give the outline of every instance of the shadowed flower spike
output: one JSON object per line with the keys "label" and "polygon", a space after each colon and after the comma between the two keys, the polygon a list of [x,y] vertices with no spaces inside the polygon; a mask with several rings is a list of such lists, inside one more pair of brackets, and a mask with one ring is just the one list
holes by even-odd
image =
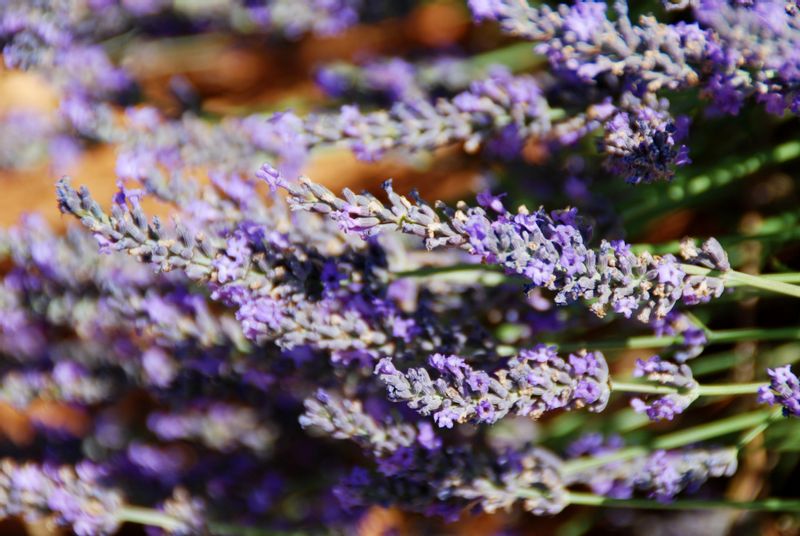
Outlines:
{"label": "shadowed flower spike", "polygon": [[300,418],[301,426],[314,428],[336,438],[353,440],[375,457],[379,469],[375,474],[360,469],[342,482],[336,492],[339,499],[351,508],[376,503],[391,504],[430,515],[453,515],[476,504],[489,513],[508,508],[520,501],[526,510],[540,515],[559,513],[566,505],[566,492],[560,472],[561,460],[544,449],[530,448],[522,451],[492,452],[472,451],[468,448],[440,447],[430,448],[427,439],[430,433],[421,423],[418,432],[410,425],[388,422],[381,424],[365,413],[358,402],[341,399],[320,390],[315,398],[306,400],[306,411]]}
{"label": "shadowed flower spike", "polygon": [[4,517],[22,515],[32,521],[43,518],[52,520],[55,524],[70,524],[78,536],[87,536],[113,534],[121,523],[117,516],[122,504],[122,496],[116,490],[105,488],[99,483],[104,476],[100,468],[88,462],[73,467],[20,463],[10,459],[2,459],[0,463],[0,495],[3,499],[0,511]]}
{"label": "shadowed flower spike", "polygon": [[770,385],[759,388],[758,397],[759,402],[771,405],[779,404],[783,406],[783,412],[785,416],[800,417],[800,380],[791,370],[790,364],[772,369],[766,369],[770,378]]}
{"label": "shadowed flower spike", "polygon": [[[556,303],[565,304],[579,299],[592,300],[591,310],[601,317],[610,309],[626,317],[636,316],[641,321],[664,318],[679,300],[696,303],[720,296],[724,289],[723,282],[717,277],[686,275],[673,255],[653,256],[647,252],[635,256],[626,243],[602,240],[596,249],[587,248],[587,232],[580,226],[574,210],[546,212],[542,208],[532,213],[524,206],[515,214],[506,211],[494,216],[481,208],[458,203],[455,210],[440,202],[436,210],[418,198],[411,200],[394,192],[390,182],[383,184],[389,201],[388,206],[370,194],[357,195],[346,189],[342,200],[324,187],[304,178],[298,183],[282,182],[281,186],[289,192],[289,202],[295,209],[322,213],[339,222],[345,230],[368,237],[384,229],[393,229],[422,238],[429,249],[444,246],[457,247],[481,258],[482,262],[498,265],[529,280],[532,287],[543,287],[556,292]],[[718,261],[727,265],[727,258],[717,242],[712,239],[703,247],[719,256]],[[707,262],[707,256],[697,254],[688,261]]]}
{"label": "shadowed flower spike", "polygon": [[646,399],[636,398],[631,399],[631,406],[639,413],[646,413],[651,420],[671,420],[690,406],[699,395],[698,389],[699,385],[692,375],[691,369],[685,364],[679,365],[663,360],[658,356],[653,356],[646,361],[638,359],[634,371],[634,377],[643,377],[652,382],[675,388],[677,392]]}
{"label": "shadowed flower spike", "polygon": [[[632,498],[636,492],[641,492],[662,502],[670,502],[682,491],[692,492],[698,488],[708,479],[731,476],[735,473],[737,466],[737,451],[733,448],[710,448],[706,449],[689,448],[673,450],[658,450],[646,455],[622,462],[612,462],[585,472],[581,471],[571,474],[569,482],[587,484],[596,494],[619,499]],[[610,455],[622,448],[624,444],[619,436],[605,439],[600,434],[592,434],[581,438],[568,449],[573,457]]]}
{"label": "shadowed flower spike", "polygon": [[622,98],[622,105],[603,125],[605,133],[600,143],[601,150],[608,154],[605,164],[611,172],[626,177],[628,182],[636,184],[671,179],[674,173],[674,167],[689,164],[688,148],[679,142],[685,138],[689,118],[683,117],[673,120],[666,112],[668,105],[666,98],[646,105],[646,101],[657,101],[648,94],[649,99],[641,99],[626,93]]}
{"label": "shadowed flower spike", "polygon": [[314,397],[305,399],[305,411],[299,421],[304,428],[313,427],[336,439],[348,439],[356,442],[364,448],[371,451],[376,455],[386,455],[404,447],[408,447],[415,443],[418,433],[420,437],[429,435],[428,430],[418,432],[413,426],[405,424],[392,425],[380,423],[366,413],[360,401],[344,399],[320,389]]}
{"label": "shadowed flower spike", "polygon": [[537,419],[548,411],[586,408],[594,412],[602,411],[606,406],[610,393],[607,364],[602,354],[583,351],[569,356],[568,360],[560,358],[553,347],[541,345],[533,349],[524,351],[508,361],[508,367],[496,370],[491,374],[474,369],[458,356],[431,355],[429,365],[437,371],[439,378],[433,380],[425,368],[413,368],[403,373],[397,370],[389,357],[382,359],[374,371],[386,386],[390,400],[405,403],[423,415],[432,415],[438,426],[450,429],[454,423],[480,423],[493,424],[509,414],[514,414]]}

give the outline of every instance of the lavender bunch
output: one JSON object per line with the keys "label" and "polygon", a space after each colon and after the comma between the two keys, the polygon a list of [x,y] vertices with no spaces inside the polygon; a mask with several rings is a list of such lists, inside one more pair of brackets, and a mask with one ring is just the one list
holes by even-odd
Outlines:
{"label": "lavender bunch", "polygon": [[608,367],[602,354],[583,351],[570,355],[568,361],[559,357],[554,348],[541,345],[533,349],[524,351],[509,360],[506,368],[495,370],[491,376],[486,372],[473,369],[460,357],[435,354],[430,357],[429,364],[441,377],[433,381],[425,368],[411,369],[405,372],[399,372],[389,358],[382,359],[376,367],[375,372],[387,388],[389,399],[396,402],[403,402],[423,415],[433,415],[435,421],[440,427],[451,428],[453,424],[466,422],[494,424],[510,413],[537,419],[547,412],[559,409],[579,409],[585,407],[594,412],[603,411],[610,396]]}
{"label": "lavender bunch", "polygon": [[[369,236],[383,229],[393,229],[423,238],[428,249],[443,246],[458,247],[480,257],[483,262],[500,265],[506,270],[526,277],[533,287],[543,287],[556,292],[556,303],[564,304],[580,298],[593,301],[590,309],[599,316],[604,316],[609,308],[627,317],[635,315],[641,321],[665,317],[680,299],[689,304],[703,302],[720,295],[724,289],[722,279],[687,274],[673,255],[656,257],[646,253],[634,255],[626,243],[602,241],[597,249],[587,248],[587,231],[581,228],[575,210],[557,211],[547,214],[542,208],[532,214],[524,206],[514,215],[501,206],[471,207],[461,202],[454,210],[440,203],[437,211],[418,198],[411,200],[394,192],[389,181],[383,185],[390,203],[389,208],[371,194],[358,195],[348,190],[344,190],[344,199],[337,197],[326,188],[303,178],[298,185],[269,174],[267,180],[273,188],[279,186],[290,193],[289,201],[295,209],[324,213],[337,222],[343,230]],[[717,241],[711,238],[702,246],[702,251],[687,249],[688,261],[704,264],[711,263],[721,270],[729,269],[726,255]]]}
{"label": "lavender bunch", "polygon": [[[390,294],[386,249],[375,241],[348,243],[330,232],[315,233],[319,225],[285,234],[271,229],[271,225],[287,226],[281,210],[262,216],[263,224],[238,221],[232,231],[227,220],[219,221],[213,218],[204,225],[205,232],[190,233],[191,222],[179,223],[174,230],[163,227],[157,218],[147,221],[137,196],[118,195],[110,217],[90,198],[87,190],[74,191],[65,180],[58,186],[62,209],[77,216],[93,231],[103,247],[127,252],[165,272],[179,269],[192,280],[210,286],[212,298],[234,308],[244,335],[259,345],[271,340],[284,350],[308,346],[330,352],[333,362],[344,364],[357,363],[372,368],[373,361],[387,353],[412,354],[450,347],[457,351],[470,341],[442,322],[431,322],[433,316],[422,307],[410,312],[404,311]],[[231,218],[243,217],[237,210]],[[220,232],[213,233],[214,225],[219,225]]]}
{"label": "lavender bunch", "polygon": [[[750,110],[751,100],[775,115],[797,110],[797,16],[781,2],[688,1],[678,23],[629,17],[625,3],[580,2],[550,7],[508,0],[470,0],[475,20],[494,19],[504,32],[534,41],[482,52],[508,38],[473,28],[460,19],[439,29],[452,46],[430,46],[426,40],[373,40],[375,28],[360,27],[340,41],[297,40],[309,34],[327,36],[411,7],[353,0],[175,2],[87,0],[9,1],[0,12],[0,44],[7,67],[33,71],[55,86],[59,117],[4,115],[9,132],[0,137],[0,166],[23,166],[63,148],[54,170],[91,142],[115,145],[117,192],[107,210],[64,177],[56,186],[59,209],[82,223],[60,234],[33,217],[0,233],[0,409],[3,413],[0,514],[71,527],[78,534],[108,534],[130,521],[173,534],[333,530],[352,534],[405,511],[452,520],[464,514],[519,510],[538,515],[561,514],[567,505],[678,508],[724,507],[800,510],[797,501],[776,498],[739,502],[679,497],[736,470],[737,452],[769,427],[778,414],[767,408],[735,413],[756,399],[798,416],[798,381],[788,366],[769,370],[769,381],[701,384],[693,376],[723,371],[728,355],[696,360],[707,344],[797,338],[794,328],[726,329],[718,301],[692,316],[680,309],[707,303],[730,287],[747,286],[755,301],[766,290],[800,298],[796,273],[750,274],[734,271],[719,241],[631,245],[620,236],[667,242],[678,224],[702,233],[703,201],[713,196],[732,204],[711,226],[715,231],[759,209],[780,180],[766,175],[751,181],[749,199],[734,201],[735,181],[760,168],[798,157],[800,145],[790,142],[668,185],[678,166],[688,166],[687,125],[717,112],[743,115],[729,141],[694,135],[691,156],[705,165],[709,154],[735,153],[751,128],[775,140],[797,125],[789,116],[771,131]],[[426,204],[416,192],[404,198],[386,181],[383,195],[331,190],[298,174],[320,151],[341,147],[368,163],[392,156],[414,156],[412,176],[447,168],[455,178],[472,175],[508,194],[478,193],[477,203]],[[161,51],[217,40],[254,50],[281,47],[263,58],[266,88],[234,99],[241,114],[225,112],[231,101],[192,64],[170,81],[130,67],[129,52],[143,43]],[[747,241],[769,241],[769,258],[737,246],[738,234],[720,239],[743,266],[788,266],[795,217],[761,223]],[[722,419],[704,423],[704,407],[675,420],[696,398],[747,395],[734,404],[714,404]],[[300,112],[273,107],[273,74],[283,70]],[[628,349],[662,348],[662,353],[633,367],[634,382],[617,381]],[[280,61],[311,56],[351,61],[306,74]],[[611,391],[635,393],[631,405],[666,429],[657,436],[623,404],[611,404]],[[581,428],[630,433],[637,446],[590,435],[561,451]],[[581,206],[554,211],[505,208],[532,199]],[[399,24],[421,29],[439,6],[427,6]],[[649,207],[685,209],[661,229]],[[147,216],[148,201],[167,204],[171,219]],[[634,317],[657,335],[625,335]],[[436,533],[439,522],[413,517],[415,530]],[[790,434],[780,425],[771,430],[763,448]],[[395,44],[415,57],[380,57]],[[523,530],[529,521],[517,515],[501,518]],[[306,89],[314,77],[331,100]],[[619,174],[640,188],[601,179]],[[609,349],[616,362],[583,348]],[[720,447],[696,443],[726,436]],[[664,195],[664,206],[642,202]],[[765,344],[757,358],[773,360]],[[378,168],[358,165],[358,176]]]}

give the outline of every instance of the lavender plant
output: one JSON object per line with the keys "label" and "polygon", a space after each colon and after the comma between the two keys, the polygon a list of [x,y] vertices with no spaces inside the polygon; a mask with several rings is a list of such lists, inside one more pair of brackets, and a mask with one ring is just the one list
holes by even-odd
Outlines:
{"label": "lavender plant", "polygon": [[[1,93],[21,80],[51,86],[53,101],[39,109],[0,105],[0,178],[58,174],[112,148],[108,171],[75,172],[96,191],[109,191],[95,179],[115,181],[109,206],[67,177],[53,177],[61,225],[33,213],[0,231],[0,517],[88,536],[114,534],[125,524],[140,524],[156,535],[331,533],[389,532],[448,533],[477,513],[508,533],[528,533],[537,516],[552,516],[553,527],[567,528],[577,506],[666,510],[731,509],[800,513],[794,478],[800,383],[791,368],[798,358],[797,171],[800,94],[800,16],[794,2],[705,0],[634,4],[585,1],[539,6],[516,0],[468,0],[465,5],[347,0],[185,2],[80,0],[9,2],[0,4]],[[202,73],[233,63],[229,74],[262,69],[256,85],[229,99]],[[259,61],[204,57],[203,47],[220,42]],[[748,497],[725,487],[741,465],[757,483]],[[171,51],[198,64],[167,68]],[[130,58],[149,50],[147,70]],[[591,517],[599,532],[608,527],[601,515]]]}

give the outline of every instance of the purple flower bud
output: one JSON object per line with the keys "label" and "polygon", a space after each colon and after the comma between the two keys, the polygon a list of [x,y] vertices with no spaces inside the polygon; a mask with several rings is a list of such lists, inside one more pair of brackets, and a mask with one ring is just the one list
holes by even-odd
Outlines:
{"label": "purple flower bud", "polygon": [[783,411],[785,416],[789,416],[800,417],[800,381],[796,375],[792,373],[790,364],[773,369],[766,369],[770,378],[770,385],[759,388],[758,397],[759,402],[771,405],[780,404],[783,406]]}

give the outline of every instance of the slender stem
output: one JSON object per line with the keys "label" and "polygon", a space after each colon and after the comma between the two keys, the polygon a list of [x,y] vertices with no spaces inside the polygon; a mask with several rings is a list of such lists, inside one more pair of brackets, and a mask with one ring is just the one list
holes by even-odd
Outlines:
{"label": "slender stem", "polygon": [[[769,242],[786,242],[800,238],[800,213],[796,209],[778,215],[767,218],[760,222],[755,229],[725,236],[715,236],[725,249],[742,242],[755,240]],[[678,253],[681,248],[681,240],[676,240],[657,244],[632,244],[632,251],[637,254],[645,251],[655,254]],[[773,278],[789,283],[800,282],[800,273],[788,273],[786,274],[772,274],[762,277]]]}
{"label": "slender stem", "polygon": [[[241,525],[226,523],[210,522],[208,527],[211,534],[222,536],[310,536],[311,533],[304,531],[299,531],[275,529]],[[313,532],[314,535],[333,534],[326,532]]]}
{"label": "slender stem", "polygon": [[496,49],[476,55],[465,61],[466,64],[479,71],[491,66],[501,64],[506,66],[513,72],[518,72],[536,69],[546,65],[547,61],[545,57],[534,53],[533,48],[530,42],[520,42],[504,47]]}
{"label": "slender stem", "polygon": [[783,415],[783,407],[778,407],[773,412],[768,419],[763,422],[758,424],[744,434],[739,441],[736,446],[738,450],[742,449],[768,428],[770,424],[771,424]]}
{"label": "slender stem", "polygon": [[[698,393],[702,396],[719,396],[743,394],[755,394],[766,382],[759,383],[735,384],[702,385],[697,388]],[[652,394],[669,394],[679,392],[679,389],[673,387],[643,383],[633,383],[612,381],[611,387],[613,391],[633,393]]]}
{"label": "slender stem", "polygon": [[671,394],[677,392],[677,389],[672,387],[640,383],[632,383],[612,381],[611,387],[612,391],[630,393],[655,394]]}
{"label": "slender stem", "polygon": [[[758,277],[763,280],[782,283],[800,283],[800,272],[789,272],[785,273],[767,274],[759,275]],[[731,287],[740,286],[746,286],[737,280],[733,280],[728,282],[727,286]]]}
{"label": "slender stem", "polygon": [[771,498],[767,499],[750,501],[711,500],[685,499],[667,503],[644,499],[615,499],[587,493],[568,492],[568,500],[570,504],[593,506],[666,510],[724,509],[782,512],[800,512],[800,500],[794,499]]}
{"label": "slender stem", "polygon": [[[593,341],[583,341],[568,343],[560,343],[554,342],[548,343],[558,346],[561,351],[573,351],[588,348],[596,350],[639,349],[660,348],[682,343],[684,338],[680,335],[673,336],[638,336],[620,339]],[[716,343],[720,344],[756,340],[762,341],[773,340],[800,339],[800,327],[787,327],[783,328],[752,328],[710,331],[706,333],[708,344]]]}
{"label": "slender stem", "polygon": [[[167,531],[173,532],[185,527],[184,522],[166,513],[150,508],[127,505],[121,508],[117,516],[120,522],[127,522],[161,528]],[[301,536],[303,532],[288,531],[257,527],[251,527],[233,524],[214,522],[208,522],[208,528],[211,534],[231,536]]]}
{"label": "slender stem", "polygon": [[657,449],[672,449],[716,437],[743,430],[758,424],[771,417],[772,410],[759,410],[752,412],[738,415],[674,432],[660,437],[653,441],[652,446]]}
{"label": "slender stem", "polygon": [[780,164],[800,157],[800,141],[792,140],[781,145],[747,156],[735,158],[706,172],[690,178],[678,178],[670,184],[659,188],[660,195],[654,195],[649,202],[637,202],[621,212],[623,219],[627,222],[641,221],[645,223],[654,217],[677,207],[687,205],[687,201],[698,201],[703,195],[712,193],[730,184],[735,180],[743,178],[768,165]]}
{"label": "slender stem", "polygon": [[128,505],[121,508],[116,516],[120,522],[128,522],[151,526],[160,527],[168,531],[175,531],[184,526],[184,523],[172,516],[160,511],[149,508]]}
{"label": "slender stem", "polygon": [[658,437],[650,443],[649,448],[644,446],[632,446],[601,456],[575,458],[564,463],[562,467],[564,474],[576,473],[585,471],[615,462],[628,460],[645,455],[652,449],[673,449],[697,442],[747,429],[762,423],[770,419],[773,413],[771,410],[760,410],[719,420],[678,431]]}
{"label": "slender stem", "polygon": [[731,270],[725,272],[692,265],[682,264],[681,267],[687,274],[719,277],[725,280],[735,283],[735,286],[747,286],[761,289],[783,294],[794,297],[800,298],[800,286],[794,285],[780,281],[775,280]]}
{"label": "slender stem", "polygon": [[753,382],[755,383],[732,384],[704,385],[699,386],[698,391],[701,396],[719,396],[743,394],[756,394],[761,386],[766,385],[766,382]]}
{"label": "slender stem", "polygon": [[393,275],[398,278],[403,277],[424,277],[434,275],[465,271],[476,271],[496,273],[503,273],[502,268],[496,265],[482,264],[471,264],[465,263],[463,264],[458,264],[439,266],[427,266],[412,270],[394,272]]}

